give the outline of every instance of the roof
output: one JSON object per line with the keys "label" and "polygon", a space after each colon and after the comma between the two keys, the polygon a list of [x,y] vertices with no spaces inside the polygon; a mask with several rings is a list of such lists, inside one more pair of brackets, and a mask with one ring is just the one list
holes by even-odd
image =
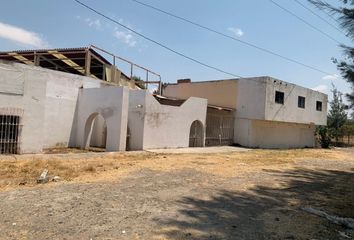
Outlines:
{"label": "roof", "polygon": [[96,78],[104,80],[104,74],[105,66],[112,64],[100,54],[90,47],[80,47],[78,48],[65,48],[47,49],[25,50],[18,50],[14,51],[0,52],[0,59],[9,61],[13,61],[23,63],[29,65],[39,66],[45,68],[81,75],[85,75],[85,61],[87,57],[87,53],[89,52],[91,56],[90,77]]}
{"label": "roof", "polygon": [[[153,95],[158,102],[163,105],[176,106],[181,106],[185,101],[185,100],[174,98],[163,96],[155,94],[153,94]],[[231,111],[235,111],[235,109],[231,108],[224,107],[212,105],[208,104],[208,108],[217,109],[215,110]]]}
{"label": "roof", "polygon": [[155,94],[153,94],[153,95],[158,102],[163,105],[176,106],[181,106],[185,101],[186,100],[171,98]]}

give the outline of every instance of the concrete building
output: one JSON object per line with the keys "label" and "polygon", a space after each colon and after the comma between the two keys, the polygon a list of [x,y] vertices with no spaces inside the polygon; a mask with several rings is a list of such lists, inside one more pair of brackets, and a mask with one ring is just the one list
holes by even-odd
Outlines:
{"label": "concrete building", "polygon": [[177,105],[166,102],[162,103],[147,91],[130,91],[129,106],[129,113],[128,126],[129,138],[127,148],[133,150],[167,148],[198,147],[203,147],[205,140],[205,127],[207,104],[207,99],[191,97]]}
{"label": "concrete building", "polygon": [[[163,87],[163,95],[170,98],[182,99],[186,99],[193,96],[208,99],[208,104],[215,107],[213,110],[208,108],[206,132],[207,145],[224,145],[229,141],[222,141],[232,136],[232,143],[255,148],[284,148],[315,147],[315,138],[314,134],[316,125],[326,125],[327,117],[327,95],[322,93],[279,80],[269,77],[256,77],[258,78],[234,79],[214,81],[193,82],[186,80],[179,81],[177,84],[168,84]],[[220,138],[219,144],[213,140],[208,143],[208,138],[212,139],[216,139]]]}
{"label": "concrete building", "polygon": [[[0,154],[33,153],[41,152],[46,149],[73,147],[86,148],[93,147],[104,148],[108,151],[140,150],[154,148],[170,148],[194,146],[204,146],[205,127],[207,100],[192,97],[179,106],[163,105],[146,90],[142,90],[135,86],[133,81],[96,52],[85,49],[55,50],[40,50],[35,53],[30,51],[18,52],[0,53]],[[96,59],[96,62],[87,63],[88,54],[90,59]],[[18,60],[9,59],[9,56]]]}
{"label": "concrete building", "polygon": [[[155,148],[169,148],[196,147],[238,144],[249,147],[276,148],[311,147],[315,145],[314,131],[316,125],[326,125],[327,95],[269,77],[199,82],[192,82],[183,79],[176,84],[168,84],[163,87],[163,95],[153,95],[147,90],[142,90],[133,79],[133,68],[139,68],[146,71],[146,80],[139,83],[141,87],[156,83],[160,92],[162,88],[160,75],[140,66],[93,46],[86,48],[57,49],[24,51],[0,52],[0,154],[37,153],[46,149],[71,147],[86,148],[102,148],[108,151],[143,150]],[[117,60],[122,60],[130,65],[130,77],[116,67]],[[103,57],[102,53],[113,58],[111,62]],[[148,74],[157,76],[158,80],[151,79]]]}

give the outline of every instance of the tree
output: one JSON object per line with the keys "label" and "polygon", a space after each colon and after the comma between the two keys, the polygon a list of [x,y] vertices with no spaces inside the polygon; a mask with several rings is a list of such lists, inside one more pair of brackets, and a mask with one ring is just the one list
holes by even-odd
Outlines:
{"label": "tree", "polygon": [[132,80],[134,80],[136,85],[140,88],[142,89],[146,89],[146,87],[145,83],[140,77],[136,76],[132,76]]}
{"label": "tree", "polygon": [[[354,39],[354,0],[337,0],[340,2],[340,6],[336,7],[324,1],[320,0],[307,0],[313,4],[320,9],[330,14],[339,22],[340,26],[345,32],[348,37],[353,41]],[[342,77],[351,85],[351,93],[345,95],[349,102],[349,108],[354,110],[354,47],[343,45],[339,45],[343,50],[345,56],[344,60],[333,59],[334,63],[337,65],[338,69],[341,73]],[[354,119],[354,111],[352,111],[352,116]]]}
{"label": "tree", "polygon": [[316,134],[318,137],[322,148],[327,148],[331,145],[331,141],[334,137],[337,146],[339,137],[342,136],[345,130],[344,127],[347,122],[347,115],[346,111],[348,107],[343,103],[342,95],[344,95],[339,91],[338,91],[336,87],[332,83],[332,91],[331,89],[333,99],[330,103],[330,109],[327,118],[328,119],[327,126],[318,126],[316,129]]}
{"label": "tree", "polygon": [[318,137],[319,142],[322,148],[328,148],[330,147],[332,135],[328,126],[317,126],[316,129],[316,134]]}
{"label": "tree", "polygon": [[351,143],[352,139],[351,141],[352,136],[354,136],[354,120],[350,120],[348,119],[346,123],[343,127],[343,142],[345,145],[345,141],[344,137],[346,137],[347,143],[346,141],[347,146],[349,146],[353,143]]}
{"label": "tree", "polygon": [[336,143],[338,142],[338,138],[342,135],[341,133],[343,129],[342,129],[345,124],[347,120],[347,114],[346,112],[347,106],[343,103],[342,94],[340,91],[338,91],[336,87],[332,84],[332,90],[333,99],[330,103],[330,109],[328,115],[328,128],[331,130],[332,134],[336,141]]}

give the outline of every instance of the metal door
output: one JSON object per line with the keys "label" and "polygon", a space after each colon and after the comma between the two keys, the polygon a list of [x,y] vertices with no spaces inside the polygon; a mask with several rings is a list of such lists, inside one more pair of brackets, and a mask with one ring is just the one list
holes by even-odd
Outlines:
{"label": "metal door", "polygon": [[191,126],[190,130],[189,143],[189,147],[203,147],[203,136],[204,138],[203,130],[203,126],[201,122],[199,121],[194,121]]}
{"label": "metal door", "polygon": [[228,112],[224,111],[214,112],[210,113],[210,110],[207,115],[206,128],[206,146],[223,146],[232,145],[233,141],[234,131],[234,121],[233,112]]}

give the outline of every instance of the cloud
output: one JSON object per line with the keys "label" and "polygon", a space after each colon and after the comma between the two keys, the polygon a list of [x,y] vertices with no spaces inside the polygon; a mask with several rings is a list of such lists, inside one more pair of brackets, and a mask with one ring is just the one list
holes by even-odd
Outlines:
{"label": "cloud", "polygon": [[100,20],[100,19],[83,18],[80,16],[75,16],[75,18],[86,23],[89,27],[92,27],[96,29],[97,30],[103,30],[103,26]]}
{"label": "cloud", "polygon": [[[113,28],[112,27],[111,25],[107,24],[102,24],[102,22],[98,19],[85,18],[78,15],[74,17],[81,21],[86,23],[89,27],[93,27],[97,30],[108,30],[113,32],[113,36],[123,43],[129,46],[130,47],[134,47],[137,45],[137,41],[130,31],[120,31],[117,27]],[[123,24],[123,23],[130,28],[133,29],[133,28],[129,23],[125,23],[125,21],[121,18],[119,18],[118,22]]]}
{"label": "cloud", "polygon": [[49,45],[46,41],[41,38],[39,34],[32,32],[29,31],[19,27],[7,24],[0,22],[0,38],[3,38],[17,43],[31,46],[37,48],[45,48],[49,47]]}
{"label": "cloud", "polygon": [[132,34],[128,32],[124,31],[115,30],[114,35],[117,39],[131,47],[133,47],[135,46],[137,42]]}
{"label": "cloud", "polygon": [[340,79],[338,78],[340,77],[336,74],[332,74],[334,75],[327,75],[322,78],[324,80],[328,80],[332,81]]}
{"label": "cloud", "polygon": [[[137,43],[137,41],[133,35],[132,35],[131,31],[120,31],[116,26],[114,29],[114,37],[115,37],[122,42],[126,44],[130,47],[135,47]],[[119,18],[118,22],[125,25],[131,29],[134,29],[130,24],[123,19],[121,18]],[[138,31],[140,30],[135,30]]]}
{"label": "cloud", "polygon": [[89,27],[93,27],[97,30],[102,30],[102,25],[99,19],[91,20],[93,19],[87,18],[85,20],[86,24],[87,23]]}
{"label": "cloud", "polygon": [[229,27],[227,30],[231,32],[237,37],[242,37],[244,34],[243,30],[242,30],[239,28]]}
{"label": "cloud", "polygon": [[329,87],[326,85],[320,84],[322,85],[319,85],[311,89],[313,90],[327,94],[328,94],[329,90]]}

